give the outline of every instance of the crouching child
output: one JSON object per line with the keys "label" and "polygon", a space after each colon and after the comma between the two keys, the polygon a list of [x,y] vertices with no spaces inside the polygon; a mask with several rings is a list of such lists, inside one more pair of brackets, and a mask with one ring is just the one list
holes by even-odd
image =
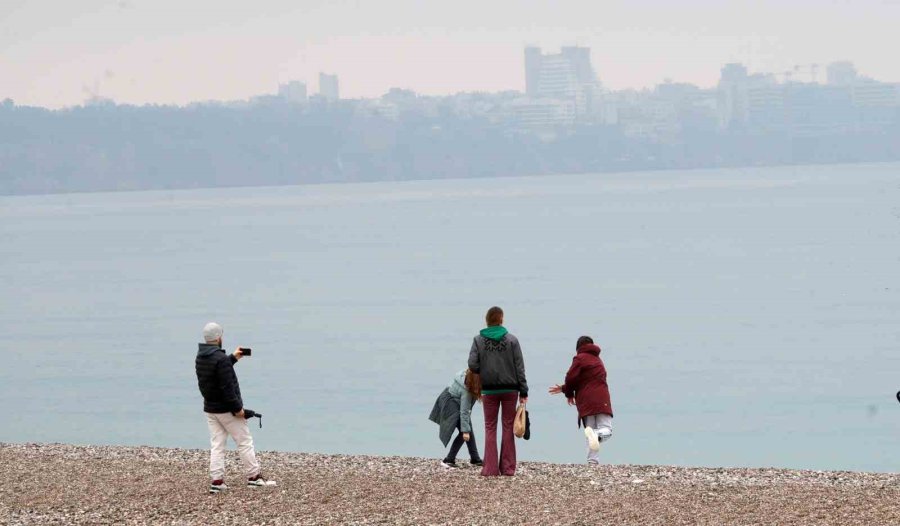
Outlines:
{"label": "crouching child", "polygon": [[441,465],[448,468],[456,468],[456,457],[464,442],[467,446],[471,464],[477,466],[483,465],[477,446],[471,423],[471,412],[474,405],[481,397],[481,385],[480,376],[468,369],[464,369],[456,375],[448,387],[443,390],[436,400],[429,419],[439,425],[439,437],[446,448],[454,431],[458,432],[446,456],[442,461]]}

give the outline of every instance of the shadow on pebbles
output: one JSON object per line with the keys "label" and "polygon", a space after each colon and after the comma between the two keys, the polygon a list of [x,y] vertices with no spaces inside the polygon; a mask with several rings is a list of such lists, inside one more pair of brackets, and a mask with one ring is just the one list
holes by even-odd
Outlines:
{"label": "shadow on pebbles", "polygon": [[279,481],[276,488],[251,488],[241,485],[240,464],[235,451],[228,452],[229,491],[215,495],[207,494],[207,450],[31,444],[0,444],[0,467],[4,481],[0,488],[0,524],[127,524],[216,525],[293,524],[509,524],[564,525],[635,524],[649,525],[706,524],[773,524],[858,525],[900,524],[900,475],[886,474],[758,469],[679,468],[663,466],[599,466],[520,463],[515,477],[482,478],[478,469],[460,461],[461,469],[443,469],[435,459],[330,455],[271,452],[258,453],[266,476]]}

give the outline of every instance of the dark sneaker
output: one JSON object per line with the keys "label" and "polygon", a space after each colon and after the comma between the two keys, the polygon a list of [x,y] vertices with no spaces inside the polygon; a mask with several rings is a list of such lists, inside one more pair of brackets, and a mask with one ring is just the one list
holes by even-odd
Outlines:
{"label": "dark sneaker", "polygon": [[255,487],[276,486],[277,482],[272,480],[268,480],[260,474],[247,480],[247,487]]}
{"label": "dark sneaker", "polygon": [[224,491],[228,489],[223,480],[215,480],[210,483],[209,489],[209,493],[213,494],[218,493]]}
{"label": "dark sneaker", "polygon": [[484,465],[483,460],[477,459],[479,460],[472,460],[471,463],[473,466],[477,466],[480,467]]}
{"label": "dark sneaker", "polygon": [[441,462],[441,466],[445,467],[446,468],[456,468],[458,467],[455,461],[449,461],[445,460]]}

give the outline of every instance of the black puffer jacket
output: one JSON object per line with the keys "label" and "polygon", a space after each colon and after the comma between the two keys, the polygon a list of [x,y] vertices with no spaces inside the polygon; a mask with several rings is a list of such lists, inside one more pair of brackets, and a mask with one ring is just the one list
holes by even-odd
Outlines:
{"label": "black puffer jacket", "polygon": [[519,341],[514,335],[508,333],[497,340],[478,335],[474,337],[468,361],[468,366],[472,371],[481,374],[482,390],[507,390],[517,391],[521,397],[528,397],[528,387],[525,371],[524,361]]}
{"label": "black puffer jacket", "polygon": [[211,413],[238,413],[243,407],[242,400],[238,381],[233,366],[237,359],[233,355],[229,355],[217,345],[201,343],[195,361],[195,365],[199,388],[204,400],[204,412]]}

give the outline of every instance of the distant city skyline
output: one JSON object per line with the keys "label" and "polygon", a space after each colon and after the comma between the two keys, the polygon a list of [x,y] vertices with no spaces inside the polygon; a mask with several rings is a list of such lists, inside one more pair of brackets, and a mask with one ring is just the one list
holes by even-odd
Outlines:
{"label": "distant city skyline", "polygon": [[320,71],[335,74],[340,82],[340,98],[375,98],[398,86],[429,96],[468,91],[526,90],[523,48],[536,45],[551,53],[572,45],[591,47],[592,64],[602,85],[607,89],[648,88],[669,79],[710,88],[717,84],[722,65],[741,61],[752,71],[779,74],[800,65],[819,64],[819,80],[824,82],[827,63],[843,60],[853,61],[861,74],[890,82],[900,81],[900,64],[891,56],[900,43],[894,24],[900,17],[900,3],[863,0],[854,3],[797,1],[787,6],[779,2],[697,2],[675,6],[662,1],[558,3],[498,0],[487,6],[467,0],[448,6],[426,6],[410,0],[388,0],[378,3],[308,1],[299,3],[276,0],[261,8],[242,3],[199,0],[187,6],[168,0],[85,0],[74,5],[40,1],[8,1],[0,9],[0,99],[11,98],[18,104],[55,108],[76,105],[96,95],[127,104],[183,104],[207,100],[238,100],[276,91],[279,85],[296,80],[317,88]]}

